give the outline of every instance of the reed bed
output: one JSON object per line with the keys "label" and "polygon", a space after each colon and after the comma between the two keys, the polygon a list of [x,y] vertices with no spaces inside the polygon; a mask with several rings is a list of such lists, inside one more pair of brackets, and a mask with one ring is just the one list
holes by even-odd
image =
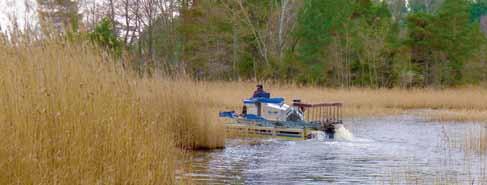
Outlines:
{"label": "reed bed", "polygon": [[[480,126],[469,129],[465,131],[465,138],[463,139],[463,143],[459,143],[460,147],[468,154],[483,154],[483,155],[487,154],[487,126],[481,125]],[[483,168],[487,168],[487,156],[486,156],[482,159],[484,159],[486,163],[485,162]]]}
{"label": "reed bed", "polygon": [[[349,117],[357,117],[384,116],[403,113],[406,111],[415,110],[414,113],[433,119],[445,121],[487,121],[487,89],[476,87],[467,87],[451,89],[373,89],[364,88],[336,89],[314,87],[302,87],[294,85],[270,84],[264,84],[265,89],[273,94],[273,96],[280,96],[284,97],[289,101],[293,99],[300,99],[305,102],[322,102],[335,101],[344,103],[344,116]],[[240,109],[242,99],[250,96],[255,88],[255,83],[247,82],[210,82],[206,91],[211,97],[219,97],[218,103],[227,108]],[[435,110],[433,111],[416,111],[418,110]]]}
{"label": "reed bed", "polygon": [[[225,132],[220,120],[216,118],[219,110],[240,110],[242,99],[250,96],[255,88],[255,82],[196,82],[184,77],[171,77],[159,76],[148,78],[140,78],[123,68],[109,56],[97,49],[82,43],[73,44],[53,41],[45,41],[38,43],[12,45],[0,42],[0,147],[0,184],[177,184],[175,177],[176,161],[182,149],[206,149],[224,147]],[[345,103],[345,117],[382,116],[402,113],[409,110],[428,109],[417,114],[433,119],[461,121],[487,121],[487,89],[473,87],[441,90],[429,89],[332,89],[281,84],[264,84],[265,88],[275,96],[282,96],[288,100],[299,99],[308,102],[340,101]],[[485,150],[486,135],[483,131],[479,137],[473,137],[464,146]]]}
{"label": "reed bed", "polygon": [[213,123],[213,116],[209,116],[199,106],[202,101],[211,102],[193,82],[183,79],[176,80],[164,78],[140,79],[125,70],[108,56],[88,45],[52,41],[44,41],[40,43],[18,44],[0,43],[0,184],[175,184],[176,159],[181,153],[180,148],[186,149],[222,147],[224,143],[223,128]]}
{"label": "reed bed", "polygon": [[[397,115],[403,113],[416,115],[432,121],[449,122],[461,123],[466,121],[471,122],[487,122],[487,89],[476,87],[467,87],[452,89],[367,89],[362,88],[340,89],[334,89],[315,87],[302,87],[294,85],[284,84],[264,84],[265,89],[270,92],[274,96],[281,96],[286,98],[288,102],[293,99],[300,99],[305,102],[317,103],[322,102],[336,101],[344,103],[344,115],[346,118],[369,117]],[[255,83],[249,82],[208,82],[206,92],[213,97],[219,97],[215,101],[222,107],[232,110],[241,110],[241,103],[242,99],[250,96],[255,88]],[[458,145],[467,152],[480,153],[484,154],[487,153],[487,133],[485,129],[478,129],[464,134],[464,140]]]}
{"label": "reed bed", "polygon": [[443,109],[439,110],[427,110],[413,111],[412,114],[418,115],[423,117],[431,121],[437,121],[445,123],[451,122],[450,123],[473,122],[486,122],[487,120],[487,110],[476,110],[456,109]]}

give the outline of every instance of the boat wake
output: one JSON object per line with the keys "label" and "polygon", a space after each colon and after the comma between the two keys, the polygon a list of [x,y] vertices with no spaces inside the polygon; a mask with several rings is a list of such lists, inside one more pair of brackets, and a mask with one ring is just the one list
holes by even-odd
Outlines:
{"label": "boat wake", "polygon": [[354,138],[353,134],[347,129],[342,125],[339,125],[335,130],[335,139],[339,140],[348,141],[352,141]]}
{"label": "boat wake", "polygon": [[314,131],[313,137],[312,140],[324,141],[328,140],[329,141],[352,141],[355,139],[353,134],[347,129],[342,125],[340,125],[335,128],[334,138],[332,140],[325,132],[321,131]]}

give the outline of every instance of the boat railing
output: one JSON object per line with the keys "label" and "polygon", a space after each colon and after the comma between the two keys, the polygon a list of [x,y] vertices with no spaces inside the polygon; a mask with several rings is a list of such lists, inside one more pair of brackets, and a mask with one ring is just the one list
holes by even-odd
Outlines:
{"label": "boat railing", "polygon": [[318,122],[326,124],[335,124],[342,123],[342,111],[341,109],[343,105],[343,103],[337,102],[323,103],[313,104],[297,102],[293,102],[293,106],[299,107],[303,112],[305,121],[312,122]]}

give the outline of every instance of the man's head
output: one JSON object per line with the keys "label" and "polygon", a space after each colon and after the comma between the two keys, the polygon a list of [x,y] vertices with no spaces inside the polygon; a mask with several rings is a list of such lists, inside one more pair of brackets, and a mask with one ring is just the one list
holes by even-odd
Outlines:
{"label": "man's head", "polygon": [[263,85],[259,84],[255,87],[257,87],[257,90],[263,90]]}

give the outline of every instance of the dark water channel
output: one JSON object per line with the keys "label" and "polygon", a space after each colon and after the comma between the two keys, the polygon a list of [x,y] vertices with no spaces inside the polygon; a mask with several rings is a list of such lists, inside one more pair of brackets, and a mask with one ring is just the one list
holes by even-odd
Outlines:
{"label": "dark water channel", "polygon": [[404,115],[404,116],[382,118],[378,119],[358,119],[345,121],[345,126],[354,136],[342,132],[339,140],[318,139],[303,141],[292,141],[273,139],[236,139],[227,141],[225,149],[203,152],[192,153],[183,163],[192,166],[190,172],[179,171],[178,178],[191,178],[195,184],[487,184],[487,177],[486,173],[487,161],[485,154],[466,154],[463,148],[466,136],[476,130],[483,129],[486,125],[471,123],[442,123],[428,122],[416,117]]}

